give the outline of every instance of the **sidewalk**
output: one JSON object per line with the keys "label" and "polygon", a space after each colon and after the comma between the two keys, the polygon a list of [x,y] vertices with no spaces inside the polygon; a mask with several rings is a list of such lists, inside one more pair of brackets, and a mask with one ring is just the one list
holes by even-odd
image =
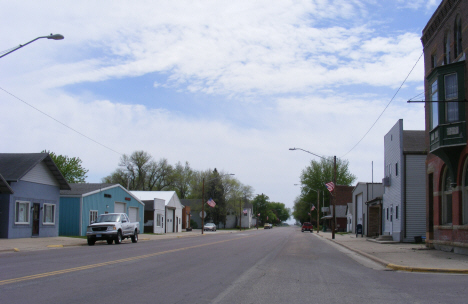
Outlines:
{"label": "sidewalk", "polygon": [[332,241],[332,232],[320,232],[318,234],[314,231],[314,235],[336,243],[346,248],[369,258],[378,263],[390,269],[415,272],[434,272],[449,273],[468,274],[468,256],[426,248],[424,244],[413,244],[403,243],[385,244],[369,241],[370,239],[352,234],[341,235],[337,233]]}
{"label": "sidewalk", "polygon": [[[85,238],[63,237],[45,237],[41,238],[27,238],[5,239],[0,239],[0,253],[11,252],[17,252],[32,251],[52,249],[74,246],[87,246],[87,241]],[[139,234],[139,242],[168,239],[191,237],[202,236],[201,229],[196,229],[189,232],[170,233],[158,235],[154,234]],[[234,233],[239,232],[235,230],[219,230],[215,232],[204,232],[204,235]],[[95,245],[107,245],[106,241],[97,241]],[[126,239],[122,242],[131,242],[131,239]]]}

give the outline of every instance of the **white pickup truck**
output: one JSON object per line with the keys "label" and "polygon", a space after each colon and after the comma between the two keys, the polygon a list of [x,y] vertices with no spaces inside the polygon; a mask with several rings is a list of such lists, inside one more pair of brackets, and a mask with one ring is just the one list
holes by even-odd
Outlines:
{"label": "white pickup truck", "polygon": [[139,222],[130,222],[126,213],[108,213],[106,214],[102,214],[97,217],[96,221],[91,223],[87,228],[87,241],[90,246],[94,245],[97,240],[107,240],[108,245],[114,242],[119,245],[123,239],[130,238],[134,244],[138,241],[138,235],[140,231],[139,226]]}

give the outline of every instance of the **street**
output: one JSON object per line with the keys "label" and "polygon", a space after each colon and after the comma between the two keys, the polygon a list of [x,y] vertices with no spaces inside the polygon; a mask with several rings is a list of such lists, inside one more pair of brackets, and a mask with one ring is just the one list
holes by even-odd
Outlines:
{"label": "street", "polygon": [[276,227],[269,230],[256,230],[237,233],[220,234],[207,232],[204,236],[153,241],[141,241],[134,245],[129,240],[120,245],[108,245],[100,242],[93,246],[83,246],[32,252],[4,253],[0,255],[0,293],[5,303],[210,303],[438,303],[459,302],[468,295],[466,288],[468,275],[410,273],[390,271],[310,233],[301,233],[298,227]]}

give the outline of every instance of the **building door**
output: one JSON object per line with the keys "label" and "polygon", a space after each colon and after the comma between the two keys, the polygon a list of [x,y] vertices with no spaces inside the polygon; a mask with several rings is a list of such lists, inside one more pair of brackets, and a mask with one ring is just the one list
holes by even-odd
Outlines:
{"label": "building door", "polygon": [[129,218],[130,222],[137,222],[138,220],[138,208],[136,207],[131,207],[127,208],[129,209]]}
{"label": "building door", "polygon": [[179,219],[180,218],[176,217],[175,226],[176,224],[175,228],[176,227],[175,231],[178,232],[180,231],[178,231],[179,225]]}
{"label": "building door", "polygon": [[125,210],[125,203],[123,203],[115,202],[114,209],[114,213],[126,213]]}
{"label": "building door", "polygon": [[39,221],[40,213],[40,204],[38,203],[34,203],[33,206],[33,215],[32,224],[33,222],[32,231],[32,236],[38,236],[39,234],[39,225],[40,219]]}

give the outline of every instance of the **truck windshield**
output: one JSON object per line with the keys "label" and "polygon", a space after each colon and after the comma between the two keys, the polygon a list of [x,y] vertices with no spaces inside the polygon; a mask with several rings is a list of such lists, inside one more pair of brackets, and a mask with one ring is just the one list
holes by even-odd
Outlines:
{"label": "truck windshield", "polygon": [[99,215],[95,223],[108,222],[118,222],[120,219],[120,215],[116,214],[102,214],[104,215]]}

